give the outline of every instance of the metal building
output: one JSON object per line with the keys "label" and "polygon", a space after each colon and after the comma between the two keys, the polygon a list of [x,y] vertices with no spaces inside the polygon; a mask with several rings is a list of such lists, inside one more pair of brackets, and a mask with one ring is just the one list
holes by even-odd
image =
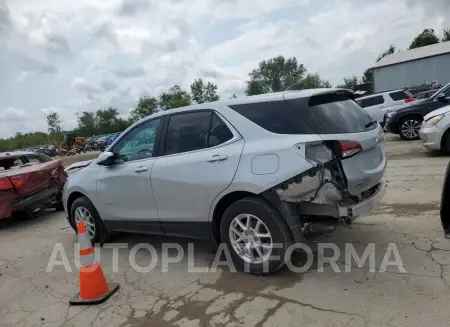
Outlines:
{"label": "metal building", "polygon": [[386,56],[378,62],[373,68],[373,92],[375,93],[390,90],[429,84],[444,85],[450,82],[450,42],[443,42],[437,44],[399,52]]}

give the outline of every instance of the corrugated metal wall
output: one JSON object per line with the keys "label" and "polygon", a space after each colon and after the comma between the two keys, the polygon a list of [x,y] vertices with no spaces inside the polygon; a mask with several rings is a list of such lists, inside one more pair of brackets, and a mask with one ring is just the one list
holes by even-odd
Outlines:
{"label": "corrugated metal wall", "polygon": [[432,57],[385,67],[373,69],[374,92],[380,92],[407,87],[417,86],[427,82],[437,81],[438,84],[444,85],[450,82],[450,54]]}

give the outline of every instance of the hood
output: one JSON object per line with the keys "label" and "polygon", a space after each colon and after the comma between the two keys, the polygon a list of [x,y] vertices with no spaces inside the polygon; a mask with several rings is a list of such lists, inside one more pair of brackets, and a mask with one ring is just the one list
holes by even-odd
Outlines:
{"label": "hood", "polygon": [[93,160],[88,160],[86,161],[77,162],[73,164],[72,164],[65,168],[65,171],[68,172],[72,170],[83,168],[89,165]]}
{"label": "hood", "polygon": [[436,110],[435,110],[431,112],[426,115],[425,115],[424,119],[425,121],[435,116],[445,114],[449,112],[450,112],[450,105],[448,105]]}
{"label": "hood", "polygon": [[[420,100],[417,100],[413,102],[411,102],[407,104],[402,105],[394,110],[397,113],[407,112],[410,109],[419,107],[428,103],[431,102],[429,99],[424,99]],[[390,111],[389,109],[388,111]]]}

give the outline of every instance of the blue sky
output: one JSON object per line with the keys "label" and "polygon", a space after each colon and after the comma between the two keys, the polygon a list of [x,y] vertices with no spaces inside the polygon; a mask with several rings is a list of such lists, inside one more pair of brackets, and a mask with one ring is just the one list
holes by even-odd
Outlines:
{"label": "blue sky", "polygon": [[9,137],[18,132],[46,130],[45,116],[51,112],[58,112],[66,129],[76,126],[76,113],[115,105],[125,117],[141,96],[155,96],[176,83],[187,89],[194,79],[200,77],[217,83],[221,95],[227,97],[234,93],[242,95],[248,72],[260,61],[278,55],[295,56],[312,73],[317,72],[334,85],[340,83],[344,77],[354,75],[361,76],[365,68],[373,64],[378,54],[394,43],[401,49],[406,49],[413,37],[425,28],[435,28],[437,32],[450,27],[450,2],[446,0],[267,0],[263,1],[251,0],[80,0],[75,2],[67,0],[0,0],[0,119],[0,137]]}

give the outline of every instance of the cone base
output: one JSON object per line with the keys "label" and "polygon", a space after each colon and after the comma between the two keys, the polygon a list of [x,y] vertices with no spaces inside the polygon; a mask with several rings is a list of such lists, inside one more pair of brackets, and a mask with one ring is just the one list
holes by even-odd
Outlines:
{"label": "cone base", "polygon": [[109,291],[103,295],[99,297],[92,299],[81,299],[79,295],[80,294],[78,294],[71,299],[69,300],[69,304],[74,305],[81,305],[98,304],[103,303],[119,289],[119,284],[117,283],[113,283],[109,284]]}

